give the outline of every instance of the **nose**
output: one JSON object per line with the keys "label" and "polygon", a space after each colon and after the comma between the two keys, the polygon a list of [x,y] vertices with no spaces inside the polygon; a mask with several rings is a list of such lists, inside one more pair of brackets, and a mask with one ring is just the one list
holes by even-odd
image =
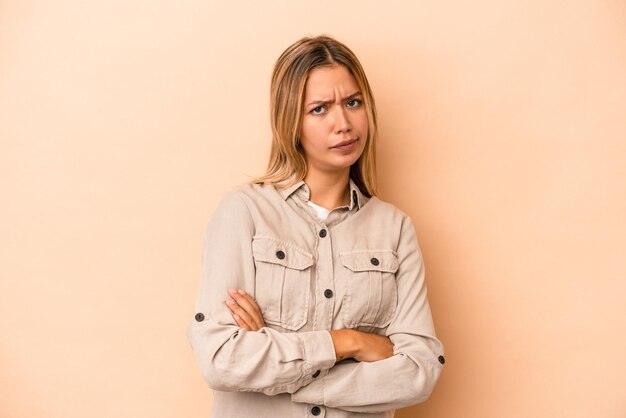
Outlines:
{"label": "nose", "polygon": [[335,114],[335,133],[338,134],[346,132],[350,132],[352,127],[350,121],[347,111],[343,106],[339,106]]}

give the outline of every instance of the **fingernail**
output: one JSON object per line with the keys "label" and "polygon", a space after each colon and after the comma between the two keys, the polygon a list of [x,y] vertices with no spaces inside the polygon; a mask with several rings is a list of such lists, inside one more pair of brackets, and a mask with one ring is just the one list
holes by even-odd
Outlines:
{"label": "fingernail", "polygon": [[239,289],[238,292],[243,295],[246,293],[243,289]]}
{"label": "fingernail", "polygon": [[233,288],[229,288],[229,293],[236,293],[236,290]]}

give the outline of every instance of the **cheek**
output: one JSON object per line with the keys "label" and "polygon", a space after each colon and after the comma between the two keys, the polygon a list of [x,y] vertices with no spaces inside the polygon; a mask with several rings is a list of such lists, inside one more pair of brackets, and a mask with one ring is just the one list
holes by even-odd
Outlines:
{"label": "cheek", "polygon": [[367,134],[369,126],[368,121],[367,113],[364,110],[360,115],[359,122],[360,130],[365,134]]}
{"label": "cheek", "polygon": [[309,147],[315,149],[319,149],[323,148],[326,143],[328,136],[326,125],[321,121],[307,121],[303,123],[301,131],[301,137],[303,144],[307,143]]}
{"label": "cheek", "polygon": [[303,123],[301,133],[301,143],[306,155],[309,156],[319,155],[322,152],[325,145],[325,138],[319,123]]}

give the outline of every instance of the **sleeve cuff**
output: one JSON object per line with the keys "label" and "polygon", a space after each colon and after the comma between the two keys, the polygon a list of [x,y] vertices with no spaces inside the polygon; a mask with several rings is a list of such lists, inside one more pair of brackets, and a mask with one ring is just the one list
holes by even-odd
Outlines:
{"label": "sleeve cuff", "polygon": [[329,331],[323,330],[300,334],[304,349],[305,359],[305,374],[312,374],[319,370],[323,370],[330,369],[336,362],[335,348]]}
{"label": "sleeve cuff", "polygon": [[333,342],[329,331],[317,331],[310,333],[302,334],[307,361],[305,373],[307,373],[307,379],[310,382],[291,395],[292,402],[305,403],[320,405],[324,405],[324,390],[323,377],[327,374],[329,369],[336,363],[336,356]]}

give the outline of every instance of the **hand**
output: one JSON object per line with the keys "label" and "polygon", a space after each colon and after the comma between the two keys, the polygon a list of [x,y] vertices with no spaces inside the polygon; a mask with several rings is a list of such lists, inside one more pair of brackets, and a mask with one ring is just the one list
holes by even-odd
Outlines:
{"label": "hand", "polygon": [[337,360],[338,361],[351,357],[358,361],[371,362],[385,359],[394,355],[393,346],[391,340],[387,337],[375,334],[367,333],[350,329],[331,330],[331,335],[335,349]]}
{"label": "hand", "polygon": [[358,340],[357,346],[358,348],[356,356],[354,358],[359,361],[370,362],[386,359],[394,355],[393,344],[388,337],[376,334],[356,331],[358,333],[357,342]]}
{"label": "hand", "polygon": [[253,298],[241,289],[237,290],[233,289],[229,289],[230,298],[225,301],[226,305],[231,311],[236,322],[240,327],[250,331],[257,331],[265,326],[264,319],[263,320],[261,309]]}

